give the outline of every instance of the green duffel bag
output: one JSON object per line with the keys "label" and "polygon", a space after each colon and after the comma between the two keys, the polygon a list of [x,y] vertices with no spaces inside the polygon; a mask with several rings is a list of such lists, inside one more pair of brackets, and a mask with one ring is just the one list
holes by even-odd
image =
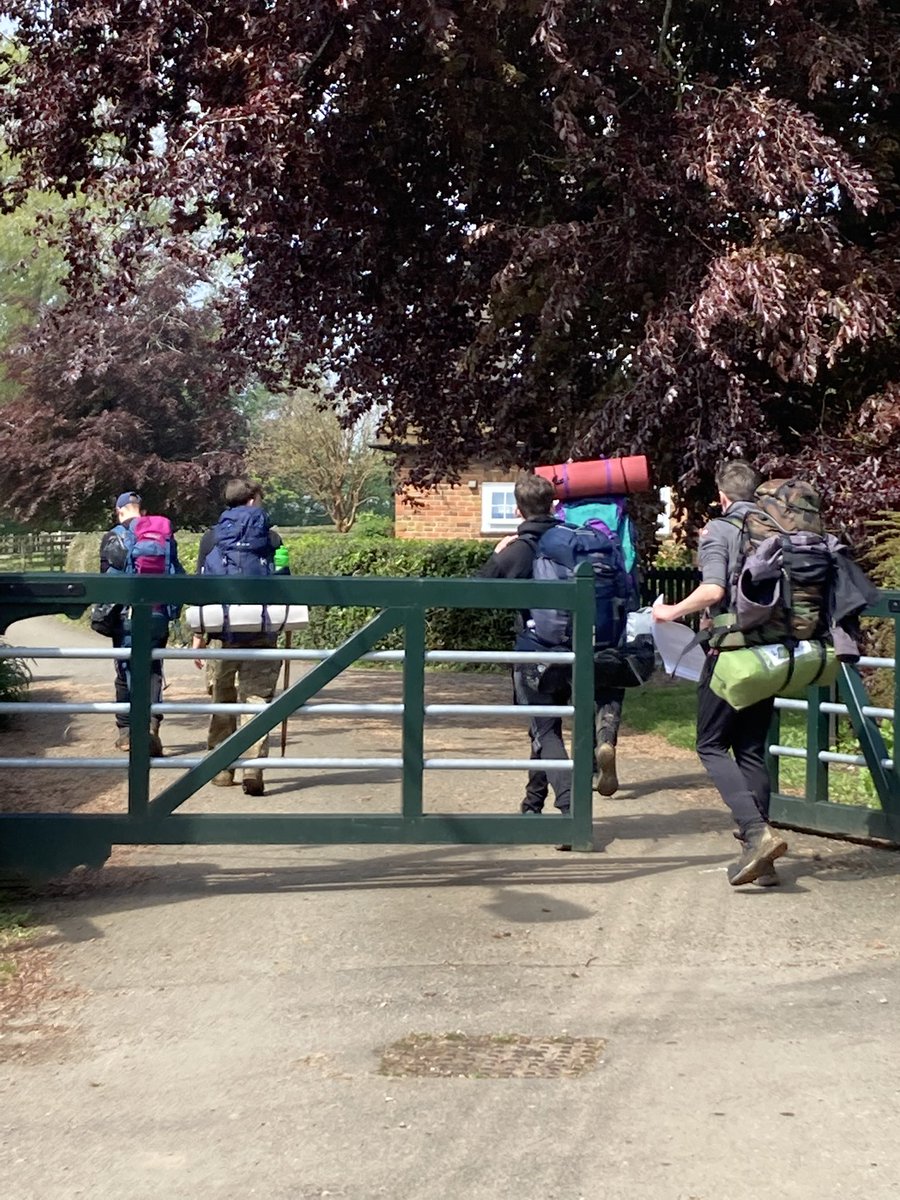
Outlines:
{"label": "green duffel bag", "polygon": [[735,709],[740,710],[760,701],[778,695],[790,698],[802,697],[807,688],[813,685],[827,686],[836,680],[839,665],[832,647],[818,641],[801,641],[792,652],[784,645],[777,644],[723,651],[719,652],[710,681],[711,690]]}

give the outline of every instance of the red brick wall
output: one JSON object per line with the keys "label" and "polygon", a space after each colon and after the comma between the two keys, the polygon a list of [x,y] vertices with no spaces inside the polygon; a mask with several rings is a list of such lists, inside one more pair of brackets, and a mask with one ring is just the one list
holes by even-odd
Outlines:
{"label": "red brick wall", "polygon": [[[460,484],[454,486],[442,485],[435,489],[423,492],[409,488],[405,494],[395,497],[395,536],[399,538],[498,538],[504,535],[497,533],[482,534],[482,502],[481,485],[485,482],[497,483],[510,482],[516,478],[516,471],[506,471],[482,465],[471,465],[464,473]],[[419,502],[415,507],[404,499],[413,499]],[[476,487],[468,486],[472,480]]]}

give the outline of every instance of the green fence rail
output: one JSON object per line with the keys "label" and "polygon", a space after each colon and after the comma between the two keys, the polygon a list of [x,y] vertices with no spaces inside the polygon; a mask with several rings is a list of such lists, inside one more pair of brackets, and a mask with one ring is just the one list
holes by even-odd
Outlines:
{"label": "green fence rail", "polygon": [[[567,582],[273,577],[262,579],[235,578],[0,575],[0,632],[24,617],[60,613],[77,618],[91,603],[122,603],[132,608],[131,685],[131,738],[127,812],[107,815],[46,813],[0,813],[0,868],[45,877],[82,865],[101,865],[115,844],[449,843],[567,843],[583,851],[592,848],[593,641],[594,589],[589,565]],[[542,821],[516,813],[474,815],[422,812],[424,770],[441,769],[455,764],[424,758],[425,658],[424,647],[425,610],[438,607],[472,609],[564,608],[573,611],[573,632],[572,677],[572,799],[570,815]],[[151,760],[149,729],[151,713],[151,658],[195,655],[191,650],[153,650],[152,607],[163,603],[224,604],[306,604],[379,609],[377,615],[215,749],[198,760],[183,760],[183,774],[151,795],[151,767],[179,768],[178,758]],[[219,771],[240,759],[261,735],[307,704],[321,688],[375,648],[387,632],[403,629],[402,780],[399,811],[372,815],[288,813],[182,813],[179,807]],[[1,765],[54,767],[71,760],[43,759],[30,764],[3,758]],[[502,660],[509,655],[471,654],[471,660]],[[484,760],[484,769],[501,769],[508,760]],[[309,652],[278,652],[306,658]],[[113,764],[87,759],[93,766]],[[266,760],[269,770],[279,760]]]}

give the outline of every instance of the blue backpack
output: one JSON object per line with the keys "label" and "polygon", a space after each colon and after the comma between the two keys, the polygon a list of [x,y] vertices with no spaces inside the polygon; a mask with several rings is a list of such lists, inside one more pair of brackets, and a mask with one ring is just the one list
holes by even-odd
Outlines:
{"label": "blue backpack", "polygon": [[206,558],[202,573],[217,575],[266,576],[274,573],[274,550],[271,542],[269,516],[263,508],[251,505],[225,510],[214,528],[215,545]]}
{"label": "blue backpack", "polygon": [[[618,646],[624,634],[631,593],[631,583],[620,545],[598,529],[560,523],[545,532],[536,543],[532,575],[534,579],[560,581],[572,578],[578,566],[588,560],[593,567],[595,592],[595,647]],[[572,613],[566,610],[548,609],[535,609],[530,612],[535,637],[546,646],[571,646],[572,630]]]}
{"label": "blue backpack", "polygon": [[554,512],[560,519],[572,525],[594,528],[605,534],[621,548],[625,567],[629,574],[633,593],[631,603],[632,609],[640,606],[640,595],[636,533],[627,509],[628,496],[607,496],[563,501],[559,501]]}
{"label": "blue backpack", "polygon": [[[116,525],[113,530],[122,542],[125,553],[125,566],[121,569],[110,566],[106,574],[140,575],[185,574],[179,562],[171,524],[167,517],[143,515],[127,525]],[[154,606],[153,611],[155,615],[164,617],[167,622],[176,620],[181,611],[181,605],[168,604]]]}

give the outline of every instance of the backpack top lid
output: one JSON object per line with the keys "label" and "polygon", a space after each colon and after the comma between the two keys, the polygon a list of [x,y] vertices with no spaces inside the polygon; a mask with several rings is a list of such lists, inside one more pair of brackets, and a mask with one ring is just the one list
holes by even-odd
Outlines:
{"label": "backpack top lid", "polygon": [[171,572],[174,568],[172,561],[172,541],[173,533],[172,524],[168,517],[156,515],[142,515],[123,528],[123,539],[127,552],[126,573],[145,574],[163,574]]}
{"label": "backpack top lid", "polygon": [[163,516],[149,515],[141,515],[131,527],[136,541],[147,540],[161,543],[171,539],[173,532],[172,524],[169,518]]}
{"label": "backpack top lid", "polygon": [[224,510],[214,528],[215,545],[207,556],[204,566],[204,572],[214,574],[264,575],[273,573],[274,549],[271,542],[269,517],[265,509],[255,505],[246,505]]}
{"label": "backpack top lid", "polygon": [[821,513],[822,502],[819,494],[808,482],[793,478],[770,480],[760,485],[756,492],[755,501],[760,509],[775,520],[785,532],[807,532],[823,535],[825,531]]}
{"label": "backpack top lid", "polygon": [[626,570],[633,571],[637,563],[637,553],[633,526],[628,513],[628,498],[624,495],[607,495],[573,500],[557,501],[554,513],[569,525],[586,526],[597,529],[619,543],[624,557]]}

